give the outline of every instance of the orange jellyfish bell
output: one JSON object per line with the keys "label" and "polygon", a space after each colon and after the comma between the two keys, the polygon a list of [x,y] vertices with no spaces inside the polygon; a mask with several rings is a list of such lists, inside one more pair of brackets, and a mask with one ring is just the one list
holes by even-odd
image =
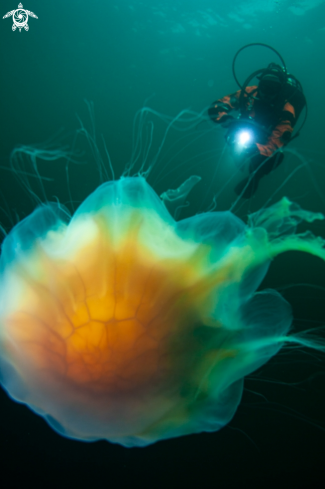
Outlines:
{"label": "orange jellyfish bell", "polygon": [[255,292],[266,273],[271,259],[279,253],[291,249],[301,249],[325,259],[323,241],[310,235],[294,235],[295,225],[301,220],[313,221],[324,216],[306,212],[285,199],[272,207],[250,216],[248,226],[230,212],[208,212],[177,222],[171,216],[162,201],[142,177],[128,177],[103,184],[85,200],[71,219],[62,206],[53,203],[40,206],[34,213],[15,226],[3,242],[0,269],[0,361],[1,381],[10,396],[42,415],[55,430],[65,436],[86,441],[105,439],[127,446],[144,446],[162,439],[204,431],[216,431],[231,420],[241,399],[244,377],[269,360],[287,341],[308,344],[307,340],[287,335],[292,321],[290,305],[274,290]]}

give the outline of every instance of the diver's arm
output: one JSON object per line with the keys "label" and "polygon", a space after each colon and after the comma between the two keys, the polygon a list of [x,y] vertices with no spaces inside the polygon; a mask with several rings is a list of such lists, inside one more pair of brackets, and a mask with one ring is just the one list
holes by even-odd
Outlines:
{"label": "diver's arm", "polygon": [[220,123],[220,124],[226,122],[227,118],[228,119],[233,117],[228,114],[233,110],[238,110],[239,106],[239,99],[241,91],[240,90],[235,93],[224,97],[214,102],[210,108],[208,109],[208,113],[210,118],[213,122]]}
{"label": "diver's arm", "polygon": [[276,151],[285,145],[290,141],[291,135],[293,131],[293,127],[295,122],[295,112],[293,106],[288,102],[284,105],[279,122],[272,132],[266,144],[262,145],[257,143],[256,145],[261,155],[269,157]]}

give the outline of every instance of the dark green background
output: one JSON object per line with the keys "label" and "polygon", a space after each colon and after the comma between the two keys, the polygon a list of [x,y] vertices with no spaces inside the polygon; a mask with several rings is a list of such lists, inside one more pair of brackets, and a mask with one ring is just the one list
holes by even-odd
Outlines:
{"label": "dark green background", "polygon": [[[214,100],[237,89],[231,70],[232,57],[245,43],[260,42],[269,44],[281,52],[290,70],[302,82],[309,106],[309,116],[301,135],[289,148],[297,150],[307,165],[295,174],[294,170],[300,162],[296,156],[287,153],[284,163],[276,172],[263,180],[255,198],[234,211],[244,219],[248,212],[262,208],[270,198],[273,203],[285,194],[306,209],[325,212],[324,86],[325,6],[323,1],[257,0],[253,2],[208,0],[145,0],[41,1],[29,0],[22,3],[39,17],[29,20],[30,32],[11,32],[12,18],[0,20],[0,165],[2,203],[1,222],[6,230],[33,210],[35,203],[21,188],[9,165],[10,153],[15,146],[43,143],[63,129],[57,139],[57,146],[71,143],[78,125],[77,113],[89,130],[91,124],[84,98],[94,103],[98,142],[104,136],[117,176],[131,157],[132,126],[135,114],[151,96],[148,105],[160,113],[172,116],[187,108],[200,112]],[[218,433],[196,435],[158,443],[145,449],[128,449],[102,441],[89,444],[64,439],[51,430],[43,420],[27,408],[12,401],[2,391],[0,401],[1,474],[17,482],[46,487],[53,480],[57,486],[86,487],[312,487],[322,483],[325,443],[324,355],[297,350],[283,351],[267,365],[247,379],[242,403],[231,423]],[[226,183],[236,170],[226,152],[216,169],[224,144],[223,134],[205,122],[189,135],[171,132],[149,182],[160,193],[168,188],[175,188],[191,174],[202,175],[202,181],[192,193],[191,205],[182,216],[207,209],[216,193],[218,210],[228,209],[235,200],[233,188],[242,175],[235,175],[232,183]],[[275,260],[262,287],[286,287],[283,293],[292,305],[296,330],[325,325],[324,290],[325,264],[313,257],[297,253],[287,253]],[[70,177],[71,204],[63,161],[39,163],[40,173],[53,179],[46,187],[46,199],[57,197],[72,210],[100,183],[96,164],[84,142],[80,140],[81,161],[88,164],[72,165]],[[271,53],[259,47],[243,52],[238,62],[238,76],[242,81],[253,71],[277,60]],[[153,117],[155,128],[152,154],[158,150],[165,127],[158,118]],[[18,0],[1,0],[1,17],[17,6]],[[307,225],[315,234],[325,236],[324,222]],[[30,179],[31,188],[43,199],[36,179]],[[291,175],[289,181],[274,195],[284,180]],[[202,137],[191,143],[199,133]]]}

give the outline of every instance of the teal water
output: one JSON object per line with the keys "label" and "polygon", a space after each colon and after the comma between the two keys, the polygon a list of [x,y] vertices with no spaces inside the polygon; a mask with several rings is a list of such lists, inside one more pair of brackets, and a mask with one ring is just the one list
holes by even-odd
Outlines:
{"label": "teal water", "polygon": [[[314,0],[219,1],[215,0],[75,1],[29,1],[22,4],[39,18],[29,18],[29,31],[12,31],[12,17],[0,20],[0,99],[1,115],[0,150],[1,224],[7,229],[34,209],[36,203],[20,186],[9,166],[10,152],[18,145],[42,144],[54,137],[56,146],[71,145],[81,120],[91,133],[92,122],[85,99],[93,103],[98,145],[106,165],[104,138],[117,176],[121,173],[131,156],[134,114],[146,104],[157,113],[173,117],[186,108],[200,113],[216,99],[237,89],[231,70],[233,55],[245,44],[256,42],[269,44],[281,53],[289,69],[302,83],[308,103],[308,118],[299,138],[293,141],[280,168],[262,181],[255,198],[251,202],[235,205],[234,212],[244,219],[248,212],[260,209],[269,200],[275,202],[285,195],[305,209],[325,213],[324,82],[325,2]],[[325,443],[324,359],[313,351],[283,353],[246,382],[246,389],[241,407],[229,426],[218,433],[193,436],[161,443],[147,449],[130,451],[106,443],[82,444],[60,438],[43,422],[22,406],[11,402],[3,392],[0,403],[2,439],[7,446],[6,469],[13,473],[18,462],[26,477],[47,481],[47,474],[57,471],[58,481],[79,481],[82,467],[86,467],[80,483],[146,486],[174,487],[194,481],[203,488],[214,482],[222,487],[266,484],[265,479],[281,486],[279,481],[287,481],[286,487],[304,487],[304,481],[322,481],[321,466]],[[178,186],[193,173],[203,178],[191,194],[190,205],[181,216],[208,209],[215,195],[218,210],[229,209],[235,201],[234,187],[240,177],[224,147],[223,132],[205,122],[185,133],[170,131],[149,181],[159,193]],[[324,265],[315,258],[288,252],[273,263],[263,286],[278,289],[293,306],[296,328],[320,327],[325,324],[324,301]],[[44,182],[46,200],[57,198],[73,210],[100,182],[97,165],[84,139],[79,138],[75,148],[79,165],[71,164],[68,182],[63,161],[39,163],[40,174],[53,180]],[[236,69],[241,82],[253,71],[279,60],[270,52],[257,46],[241,53]],[[158,151],[166,126],[159,116],[151,115],[155,130],[150,158]],[[18,1],[1,1],[1,17],[18,6]],[[319,222],[307,226],[317,235],[325,236],[324,223]],[[44,198],[37,180],[32,178],[28,182],[40,198]],[[295,172],[302,161],[305,165]]]}

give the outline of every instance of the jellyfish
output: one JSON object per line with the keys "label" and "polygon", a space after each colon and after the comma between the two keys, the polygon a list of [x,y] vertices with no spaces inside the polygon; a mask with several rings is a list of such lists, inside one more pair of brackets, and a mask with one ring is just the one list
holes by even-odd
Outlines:
{"label": "jellyfish", "polygon": [[176,221],[168,209],[182,204],[199,177],[191,177],[177,189],[166,191],[160,198],[142,174],[105,181],[86,198],[72,215],[58,202],[43,203],[11,230],[2,243],[0,266],[0,381],[10,397],[26,405],[45,419],[54,430],[65,437],[85,441],[104,439],[128,447],[146,446],[161,440],[196,433],[217,431],[229,423],[240,404],[245,377],[266,363],[286,344],[295,344],[325,350],[320,339],[292,331],[292,314],[290,304],[274,289],[258,290],[272,260],[281,253],[291,250],[306,252],[325,260],[324,240],[309,233],[296,233],[298,223],[324,219],[323,214],[306,211],[286,198],[271,206],[250,214],[246,223],[229,211],[209,211]]}

